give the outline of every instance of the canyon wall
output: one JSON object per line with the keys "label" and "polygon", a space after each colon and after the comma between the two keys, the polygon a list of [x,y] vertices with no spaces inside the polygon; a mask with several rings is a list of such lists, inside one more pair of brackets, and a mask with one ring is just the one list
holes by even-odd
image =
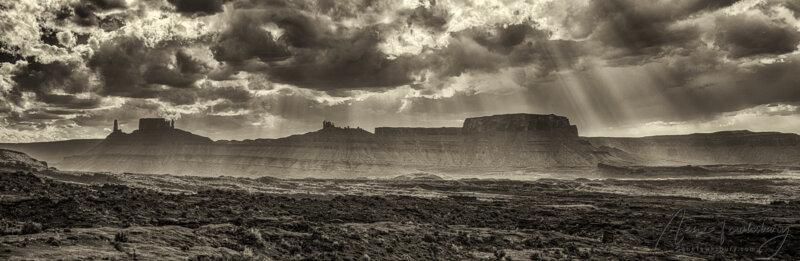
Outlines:
{"label": "canyon wall", "polygon": [[499,115],[471,118],[465,119],[462,131],[465,134],[475,134],[501,132],[549,132],[556,135],[578,136],[576,125],[570,125],[569,121],[566,117],[554,115],[516,114],[508,114],[506,115]]}
{"label": "canyon wall", "polygon": [[79,140],[43,143],[15,144],[0,144],[0,148],[14,149],[47,161],[53,166],[67,170],[154,173],[213,176],[224,175],[242,176],[317,177],[352,177],[402,174],[420,171],[432,171],[485,172],[509,170],[537,170],[567,168],[591,168],[600,163],[616,165],[757,164],[800,165],[800,135],[770,132],[731,131],[714,133],[633,138],[579,137],[575,126],[570,124],[568,118],[552,115],[509,114],[466,119],[462,128],[410,128],[378,127],[374,134],[359,128],[340,128],[327,121],[319,131],[276,139],[264,139],[241,141],[216,141],[172,127],[172,123],[125,133],[117,129],[104,140]]}
{"label": "canyon wall", "polygon": [[701,133],[686,135],[655,136],[638,138],[620,138],[598,137],[587,138],[593,145],[614,147],[629,153],[644,157],[653,162],[658,162],[662,165],[689,164],[769,164],[793,166],[800,165],[800,135],[789,133],[737,131],[725,131],[713,133]]}
{"label": "canyon wall", "polygon": [[396,174],[427,170],[462,169],[508,169],[578,167],[592,167],[601,162],[623,164],[632,160],[629,156],[595,147],[578,137],[576,129],[565,117],[550,115],[535,115],[516,114],[466,119],[463,128],[378,128],[374,134],[358,128],[340,128],[326,122],[319,131],[277,139],[246,141],[211,142],[177,133],[178,129],[166,130],[160,135],[171,142],[150,142],[140,133],[110,135],[105,141],[86,153],[71,157],[58,167],[67,169],[80,170],[182,174],[186,175],[291,176],[343,175],[352,177]]}

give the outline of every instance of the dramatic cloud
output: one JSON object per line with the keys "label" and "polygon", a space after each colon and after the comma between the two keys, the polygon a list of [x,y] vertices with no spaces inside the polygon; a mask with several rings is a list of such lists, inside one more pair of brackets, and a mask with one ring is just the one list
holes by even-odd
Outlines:
{"label": "dramatic cloud", "polygon": [[782,131],[800,132],[796,107],[800,102],[797,72],[800,68],[800,4],[790,0],[677,0],[497,1],[251,0],[87,0],[55,1],[24,0],[0,2],[0,141],[103,137],[113,119],[119,119],[130,130],[138,117],[179,117],[178,126],[218,139],[237,139],[282,136],[315,129],[321,119],[368,129],[379,126],[458,126],[464,117],[514,112],[553,113],[569,116],[584,135],[640,135],[743,128],[761,129],[757,124],[776,119],[791,121],[776,127]]}
{"label": "dramatic cloud", "polygon": [[758,16],[754,17],[742,14],[739,15],[719,17],[716,23],[718,27],[717,30],[716,41],[721,48],[729,52],[731,58],[738,58],[756,55],[775,55],[789,53],[795,51],[800,43],[800,32],[794,27],[782,21],[776,21],[764,16]]}
{"label": "dramatic cloud", "polygon": [[220,34],[213,49],[215,57],[218,61],[229,62],[238,65],[245,61],[252,59],[258,59],[264,62],[286,60],[290,55],[288,49],[285,45],[278,43],[271,33],[263,28],[263,22],[258,15],[247,13],[243,13],[232,18],[227,29]]}
{"label": "dramatic cloud", "polygon": [[380,28],[367,28],[350,36],[328,39],[328,45],[318,49],[308,48],[298,48],[291,61],[284,65],[277,65],[268,69],[272,77],[278,82],[294,84],[303,87],[322,89],[377,87],[386,87],[397,86],[412,83],[411,74],[413,69],[412,58],[404,57],[390,59],[378,50],[377,45],[380,40]]}
{"label": "dramatic cloud", "polygon": [[35,94],[35,98],[39,101],[55,106],[69,108],[93,108],[99,104],[98,99],[94,97],[88,98],[79,98],[72,94],[80,93],[89,91],[89,85],[88,74],[81,71],[81,66],[77,64],[57,61],[48,64],[44,64],[34,59],[28,59],[27,64],[20,69],[11,79],[16,83],[15,87],[10,90],[7,96],[8,101],[18,104],[23,102],[23,92],[29,92]]}
{"label": "dramatic cloud", "polygon": [[156,98],[158,94],[173,88],[191,88],[196,81],[200,79],[207,70],[202,63],[196,60],[177,47],[165,46],[149,47],[139,38],[123,38],[102,45],[88,62],[88,65],[96,71],[102,79],[102,94],[138,98]]}

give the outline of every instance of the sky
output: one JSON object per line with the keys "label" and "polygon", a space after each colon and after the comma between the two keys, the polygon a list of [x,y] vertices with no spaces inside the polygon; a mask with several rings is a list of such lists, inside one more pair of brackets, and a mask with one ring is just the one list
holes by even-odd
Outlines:
{"label": "sky", "polygon": [[73,0],[69,1],[21,0],[0,3],[0,142],[25,142],[104,137],[111,131],[113,119],[118,119],[124,131],[134,130],[141,117],[164,117],[176,119],[176,127],[217,140],[274,138],[320,129],[322,120],[369,130],[379,126],[460,127],[464,118],[509,113],[557,114],[569,117],[582,136],[640,136],[744,129],[800,133],[800,0],[577,0],[573,1],[553,0],[414,0]]}

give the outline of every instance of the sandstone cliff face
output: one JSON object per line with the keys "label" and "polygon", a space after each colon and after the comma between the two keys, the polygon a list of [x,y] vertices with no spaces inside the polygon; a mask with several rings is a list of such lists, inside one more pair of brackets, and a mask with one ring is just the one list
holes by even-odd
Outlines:
{"label": "sandstone cliff face", "polygon": [[360,129],[338,128],[327,125],[320,131],[278,139],[243,142],[210,142],[168,143],[136,142],[136,140],[105,142],[88,153],[69,158],[66,168],[80,170],[161,173],[192,175],[235,175],[254,176],[258,175],[289,176],[341,173],[352,176],[406,173],[422,169],[529,168],[539,168],[584,166],[589,167],[601,162],[616,163],[630,161],[631,157],[595,147],[578,137],[574,126],[564,117],[549,115],[520,116],[515,115],[506,117],[491,117],[476,120],[466,119],[464,129],[470,128],[469,134],[455,132],[452,128],[424,130],[411,128],[403,129],[391,128],[389,132],[381,131],[381,135],[376,135]]}
{"label": "sandstone cliff face", "polygon": [[554,115],[514,114],[507,114],[505,115],[499,115],[471,118],[466,119],[462,130],[464,134],[474,134],[500,132],[527,132],[532,131],[545,132],[549,132],[562,135],[577,136],[577,126],[571,125],[566,117]]}
{"label": "sandstone cliff face", "polygon": [[800,135],[794,134],[770,132],[729,131],[724,132],[684,135],[657,136],[638,138],[613,138],[599,137],[587,138],[593,145],[614,147],[630,153],[645,157],[662,164],[761,164],[800,165]]}

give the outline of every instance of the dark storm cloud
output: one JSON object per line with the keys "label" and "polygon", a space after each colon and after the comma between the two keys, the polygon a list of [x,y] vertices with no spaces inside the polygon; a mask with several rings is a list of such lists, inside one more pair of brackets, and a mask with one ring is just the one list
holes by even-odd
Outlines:
{"label": "dark storm cloud", "polygon": [[494,72],[505,67],[534,65],[539,71],[542,77],[558,69],[572,68],[580,56],[585,54],[582,50],[582,43],[568,40],[549,40],[550,34],[530,24],[511,24],[494,26],[487,28],[480,27],[452,33],[447,47],[433,53],[427,60],[444,76],[454,76],[466,72],[473,71]]}
{"label": "dark storm cloud", "polygon": [[[116,41],[105,44],[92,56],[88,63],[101,77],[103,82],[103,93],[109,95],[136,97],[153,97],[155,91],[147,87],[143,74],[142,65],[146,64],[152,61],[148,55],[150,52],[143,42],[137,39],[131,38],[123,38]],[[165,55],[156,55],[154,58],[163,60]]]}
{"label": "dark storm cloud", "polygon": [[[114,14],[103,17],[99,17],[96,13],[104,10],[123,9],[127,8],[125,0],[84,0],[71,7],[73,11],[72,19],[77,24],[84,26],[100,26],[107,30],[114,30],[120,27],[124,24],[124,18],[120,17],[119,14]],[[64,6],[56,15],[59,20],[66,19],[69,15],[69,6]]]}
{"label": "dark storm cloud", "polygon": [[406,17],[406,21],[408,25],[419,24],[432,29],[440,30],[448,23],[451,18],[447,10],[442,8],[438,8],[434,5],[432,8],[428,8],[421,6],[414,9],[410,11],[403,11],[399,14]]}
{"label": "dark storm cloud", "polygon": [[789,0],[787,0],[783,2],[783,5],[793,12],[795,17],[796,17],[800,18],[800,2]]}
{"label": "dark storm cloud", "polygon": [[723,49],[729,52],[731,58],[738,58],[757,55],[769,54],[774,55],[788,53],[795,51],[800,43],[800,31],[787,24],[759,17],[754,18],[746,15],[737,15],[735,16],[722,16],[718,18],[716,22],[717,26],[716,43]]}
{"label": "dark storm cloud", "polygon": [[87,5],[92,5],[100,9],[107,9],[124,8],[128,7],[125,0],[87,0],[82,2]]}
{"label": "dark storm cloud", "polygon": [[44,43],[54,46],[63,47],[63,45],[60,41],[57,36],[57,30],[51,28],[45,27],[41,27],[40,30],[40,40]]}
{"label": "dark storm cloud", "polygon": [[170,90],[163,91],[158,94],[159,100],[163,101],[168,102],[175,105],[187,105],[196,103],[198,99],[198,94],[194,90],[182,89],[168,89]]}
{"label": "dark storm cloud", "polygon": [[[96,98],[83,99],[76,97],[72,94],[91,91],[91,87],[88,79],[89,75],[77,69],[78,65],[75,63],[70,63],[59,61],[54,61],[50,63],[44,63],[40,62],[35,58],[32,57],[27,59],[28,64],[20,69],[17,73],[12,76],[12,80],[16,83],[7,95],[10,100],[19,104],[23,92],[33,92],[36,96],[37,100],[51,105],[69,108],[92,108],[98,106],[100,101]],[[62,92],[67,94],[53,94],[56,92]]]}
{"label": "dark storm cloud", "polygon": [[168,0],[168,2],[174,6],[178,12],[190,14],[200,14],[205,15],[217,13],[222,11],[224,2],[223,0]]}
{"label": "dark storm cloud", "polygon": [[90,5],[80,4],[74,7],[73,6],[74,14],[73,21],[77,24],[84,26],[95,26],[99,24],[99,19],[95,13],[95,8]]}
{"label": "dark storm cloud", "polygon": [[[638,97],[631,97],[649,104],[659,104],[651,98],[663,97],[673,112],[667,115],[655,115],[659,120],[674,121],[709,120],[723,113],[732,112],[766,104],[792,104],[800,102],[800,92],[798,92],[796,83],[800,80],[800,75],[794,73],[800,66],[800,60],[796,57],[780,62],[748,66],[743,68],[730,64],[719,63],[709,68],[695,68],[699,71],[687,71],[686,68],[694,68],[699,64],[710,64],[703,58],[697,59],[688,57],[684,60],[664,67],[652,65],[647,65],[646,69],[665,73],[661,85],[657,88],[653,89],[653,93],[643,93]],[[628,105],[637,101],[629,101]]]}
{"label": "dark storm cloud", "polygon": [[[548,34],[527,24],[491,27],[488,33],[481,31],[487,28],[476,28],[454,34],[447,48],[433,51],[433,55],[389,57],[378,48],[387,33],[400,24],[390,25],[373,25],[348,31],[330,32],[330,24],[294,11],[247,11],[233,17],[230,26],[221,36],[214,50],[216,59],[236,65],[253,58],[266,62],[273,62],[264,69],[271,80],[319,90],[327,90],[397,86],[412,83],[414,74],[427,67],[434,66],[443,70],[442,75],[456,75],[469,70],[493,71],[502,66],[527,64],[534,62],[545,62],[544,70],[548,71],[555,67],[552,60],[545,54],[550,45],[559,49],[565,41],[547,42]],[[441,11],[434,11],[420,7],[402,14],[408,23],[418,23],[430,28],[441,29],[447,22],[447,15]],[[275,39],[261,26],[271,22],[285,31],[279,39]]]}
{"label": "dark storm cloud", "polygon": [[[215,58],[236,67],[245,61],[256,59],[270,64],[263,69],[273,81],[292,84],[312,89],[329,90],[343,88],[382,87],[403,85],[411,82],[412,64],[407,57],[390,58],[379,50],[378,46],[387,28],[377,25],[337,32],[331,31],[329,22],[309,16],[295,10],[273,10],[257,9],[251,10],[239,11],[232,17],[228,28],[220,36],[213,50]],[[285,32],[277,39],[261,27],[268,24],[273,24]]]}
{"label": "dark storm cloud", "polygon": [[[722,84],[730,84],[734,88],[725,88],[722,97],[726,96],[735,102],[732,108],[741,108],[754,105],[785,102],[790,103],[795,103],[800,102],[800,95],[797,84],[800,80],[800,74],[796,73],[800,67],[800,58],[794,57],[785,61],[753,67],[748,70],[742,70],[732,79],[725,80]],[[759,88],[753,88],[753,86],[759,86]]]}
{"label": "dark storm cloud", "polygon": [[[167,46],[155,47],[147,47],[141,39],[127,37],[103,45],[89,61],[89,66],[97,72],[102,80],[102,93],[107,95],[142,98],[155,98],[170,88],[192,88],[197,80],[201,79],[206,72],[206,68],[199,62],[177,48]],[[170,97],[171,102],[178,100]],[[188,100],[180,100],[184,102]]]}
{"label": "dark storm cloud", "polygon": [[608,58],[619,59],[617,62],[625,64],[647,61],[648,56],[658,56],[674,48],[691,48],[698,44],[699,30],[693,26],[675,26],[675,22],[696,14],[729,6],[739,1],[737,0],[706,1],[702,0],[655,1],[612,0],[598,0],[591,3],[589,12],[581,13],[582,17],[576,17],[571,20],[582,24],[588,28],[594,27],[591,34],[591,39],[598,41],[604,46],[612,48],[612,52],[607,54]]}
{"label": "dark storm cloud", "polygon": [[9,46],[1,40],[0,41],[0,63],[15,63],[20,60],[22,60],[25,58],[23,56],[19,54],[19,48],[17,47],[13,47]]}
{"label": "dark storm cloud", "polygon": [[411,82],[411,73],[415,70],[412,58],[403,56],[391,59],[377,48],[380,41],[381,28],[367,28],[348,37],[333,38],[329,39],[328,46],[320,48],[314,48],[296,49],[290,64],[269,67],[268,71],[273,80],[309,88],[324,90],[347,88],[386,87],[407,84]]}
{"label": "dark storm cloud", "polygon": [[493,52],[477,42],[472,38],[464,36],[456,35],[450,41],[448,45],[431,58],[436,59],[435,64],[438,64],[440,73],[445,76],[454,76],[466,71],[476,70],[487,71],[496,71],[501,65],[505,58],[503,55]]}
{"label": "dark storm cloud", "polygon": [[106,16],[99,20],[99,27],[104,30],[107,31],[113,31],[118,29],[124,26],[127,18],[120,14],[112,14]]}
{"label": "dark storm cloud", "polygon": [[285,45],[277,43],[271,34],[261,28],[262,22],[262,18],[252,14],[244,13],[241,15],[233,17],[228,29],[222,33],[213,49],[214,55],[217,60],[232,63],[236,65],[250,59],[256,58],[265,62],[283,60],[289,58],[289,53]]}

